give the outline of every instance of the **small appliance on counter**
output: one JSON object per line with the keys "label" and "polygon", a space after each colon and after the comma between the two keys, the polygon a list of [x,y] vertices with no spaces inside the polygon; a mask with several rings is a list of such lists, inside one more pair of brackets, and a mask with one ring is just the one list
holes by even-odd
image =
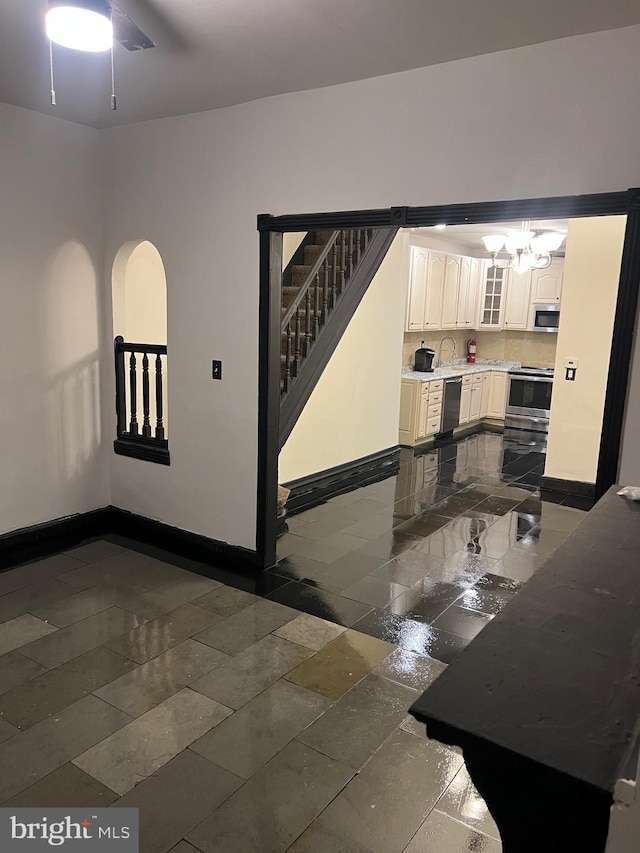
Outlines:
{"label": "small appliance on counter", "polygon": [[468,349],[467,358],[467,363],[472,364],[476,364],[477,342],[473,339],[469,339],[467,343],[467,351]]}
{"label": "small appliance on counter", "polygon": [[435,353],[434,349],[425,348],[423,340],[421,343],[421,347],[415,351],[414,358],[414,371],[419,372],[433,372],[434,370],[432,364]]}

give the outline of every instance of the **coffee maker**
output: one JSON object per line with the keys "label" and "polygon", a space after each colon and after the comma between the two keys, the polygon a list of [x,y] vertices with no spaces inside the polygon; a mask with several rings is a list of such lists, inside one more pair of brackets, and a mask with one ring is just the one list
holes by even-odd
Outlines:
{"label": "coffee maker", "polygon": [[421,347],[415,351],[414,358],[414,371],[419,372],[433,372],[434,370],[432,364],[435,353],[434,349],[425,348],[423,340],[421,343]]}

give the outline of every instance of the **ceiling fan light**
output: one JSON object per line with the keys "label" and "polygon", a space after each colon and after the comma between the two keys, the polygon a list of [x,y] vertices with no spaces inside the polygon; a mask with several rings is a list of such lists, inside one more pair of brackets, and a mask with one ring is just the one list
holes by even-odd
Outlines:
{"label": "ceiling fan light", "polygon": [[481,238],[484,244],[487,252],[494,254],[501,251],[505,242],[505,238],[501,235],[488,235]]}
{"label": "ceiling fan light", "polygon": [[61,46],[76,50],[92,52],[101,52],[111,49],[113,42],[113,29],[108,5],[104,2],[89,0],[78,2],[67,0],[67,3],[51,2],[45,17],[46,34],[51,41]]}

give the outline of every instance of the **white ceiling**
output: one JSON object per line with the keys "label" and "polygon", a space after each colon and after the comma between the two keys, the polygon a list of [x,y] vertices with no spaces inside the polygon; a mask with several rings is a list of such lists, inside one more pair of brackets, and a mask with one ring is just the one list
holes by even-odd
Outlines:
{"label": "white ceiling", "polygon": [[[444,229],[430,228],[416,228],[410,229],[413,234],[435,241],[445,249],[449,248],[463,253],[469,251],[472,255],[489,257],[482,241],[482,236],[493,234],[502,234],[506,235],[511,231],[519,231],[522,227],[522,220],[508,221],[486,224],[453,225]],[[537,232],[548,231],[567,233],[568,223],[567,219],[531,220],[529,229]],[[555,255],[562,256],[564,251],[564,243],[560,250]]]}
{"label": "white ceiling", "polygon": [[541,0],[529,3],[506,0],[269,0],[118,0],[118,4],[157,44],[157,48],[137,53],[115,48],[118,112],[109,110],[110,76],[108,54],[92,55],[55,47],[57,108],[49,105],[48,45],[41,24],[47,0],[0,0],[0,100],[97,127],[119,124],[228,106],[275,94],[322,87],[589,32],[640,24],[640,4],[635,0]]}

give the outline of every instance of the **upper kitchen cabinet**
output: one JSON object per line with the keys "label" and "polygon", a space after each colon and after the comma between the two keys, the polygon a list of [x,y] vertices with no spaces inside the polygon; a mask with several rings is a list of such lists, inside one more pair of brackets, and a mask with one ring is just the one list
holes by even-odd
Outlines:
{"label": "upper kitchen cabinet", "polygon": [[441,320],[446,257],[444,253],[416,246],[411,246],[408,298],[406,321],[405,327],[407,331],[421,331],[427,329],[439,329]]}
{"label": "upper kitchen cabinet", "polygon": [[511,271],[505,300],[504,317],[504,330],[527,330],[529,318],[531,285],[531,272],[519,273]]}
{"label": "upper kitchen cabinet", "polygon": [[459,288],[462,258],[454,255],[447,255],[446,257],[441,322],[440,328],[445,329],[455,329],[458,321],[458,304]]}
{"label": "upper kitchen cabinet", "polygon": [[477,326],[478,330],[488,330],[499,331],[503,329],[503,317],[509,270],[493,266],[492,261],[483,261],[480,295],[480,302],[478,316],[479,320]]}
{"label": "upper kitchen cabinet", "polygon": [[482,268],[482,263],[479,259],[462,256],[460,260],[460,271],[458,295],[456,328],[463,328],[474,329],[476,324],[478,297],[480,286],[480,276]]}
{"label": "upper kitchen cabinet", "polygon": [[562,287],[564,260],[556,260],[546,269],[533,270],[531,276],[531,300],[532,304],[549,304],[560,303]]}
{"label": "upper kitchen cabinet", "polygon": [[441,328],[446,261],[446,257],[444,253],[430,250],[427,269],[427,285],[424,316],[424,329],[437,329]]}

